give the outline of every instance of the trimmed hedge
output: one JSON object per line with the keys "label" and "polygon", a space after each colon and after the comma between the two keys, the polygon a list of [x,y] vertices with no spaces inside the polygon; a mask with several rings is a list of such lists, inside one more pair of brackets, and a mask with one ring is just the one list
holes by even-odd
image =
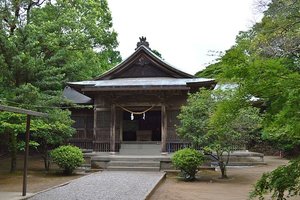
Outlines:
{"label": "trimmed hedge", "polygon": [[63,173],[67,175],[68,175],[72,174],[75,169],[80,166],[84,162],[82,150],[81,152],[80,148],[71,145],[67,145],[65,146],[61,146],[51,151],[50,154],[51,157],[53,162],[57,164],[60,168],[64,169]]}
{"label": "trimmed hedge", "polygon": [[198,170],[198,166],[200,166],[204,161],[204,155],[198,151],[194,149],[188,148],[184,148],[186,149],[182,149],[175,152],[171,159],[172,161],[172,163],[176,168],[181,170],[181,174],[182,174],[185,181],[191,181],[195,180],[195,176]]}

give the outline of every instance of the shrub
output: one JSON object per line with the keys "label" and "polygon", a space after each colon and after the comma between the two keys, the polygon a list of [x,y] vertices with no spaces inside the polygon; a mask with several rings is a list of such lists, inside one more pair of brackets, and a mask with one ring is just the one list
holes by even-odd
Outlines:
{"label": "shrub", "polygon": [[83,155],[82,151],[77,147],[69,145],[65,145],[67,146],[61,146],[51,151],[50,155],[54,163],[56,163],[59,167],[64,169],[64,174],[68,175],[72,174],[74,170],[78,167],[84,162]]}
{"label": "shrub", "polygon": [[204,160],[204,155],[198,151],[194,149],[188,148],[184,148],[186,149],[182,149],[175,152],[171,159],[174,166],[178,169],[180,169],[183,176],[184,180],[189,181],[193,181],[198,170],[198,166],[202,164]]}

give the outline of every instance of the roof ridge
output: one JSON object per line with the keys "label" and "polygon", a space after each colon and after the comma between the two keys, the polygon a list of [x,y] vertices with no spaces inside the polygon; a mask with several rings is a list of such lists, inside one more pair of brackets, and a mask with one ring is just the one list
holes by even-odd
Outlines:
{"label": "roof ridge", "polygon": [[148,55],[150,59],[153,58],[151,59],[162,67],[159,68],[164,71],[171,76],[173,76],[189,78],[196,77],[192,75],[182,71],[173,66],[158,56],[148,48],[142,44],[140,46],[136,48],[135,52],[133,53],[128,57],[114,67],[107,71],[101,75],[93,79],[94,80],[108,79],[112,79],[111,75],[115,72],[120,71],[121,71],[123,67],[125,70],[128,66],[134,62],[134,58],[138,56],[138,54],[142,51],[143,51]]}

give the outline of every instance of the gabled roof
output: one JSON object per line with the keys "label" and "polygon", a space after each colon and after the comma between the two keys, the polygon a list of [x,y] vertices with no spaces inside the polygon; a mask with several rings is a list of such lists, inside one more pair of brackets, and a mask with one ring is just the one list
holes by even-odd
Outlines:
{"label": "gabled roof", "polygon": [[109,80],[117,78],[128,78],[149,77],[162,77],[185,78],[194,78],[194,76],[179,70],[169,64],[152,52],[147,46],[141,45],[136,50],[133,54],[116,66],[110,70],[98,77],[93,80]]}
{"label": "gabled roof", "polygon": [[66,86],[63,91],[63,96],[67,99],[73,102],[73,103],[80,104],[92,104],[93,102],[93,100],[89,97],[85,95],[80,93],[72,88],[68,86]]}
{"label": "gabled roof", "polygon": [[141,37],[136,49],[134,53],[115,67],[93,80],[76,82],[69,82],[68,85],[75,89],[74,91],[82,92],[87,95],[91,92],[112,91],[141,90],[196,90],[197,88],[204,87],[212,88],[216,85],[214,79],[199,78],[177,69],[166,62],[151,51],[145,37]]}
{"label": "gabled roof", "polygon": [[203,87],[206,86],[214,85],[215,83],[214,79],[198,78],[183,78],[161,77],[147,77],[145,78],[118,78],[110,80],[101,80],[87,81],[73,82],[69,83],[70,86],[76,88],[81,88],[82,91],[112,91],[133,90],[131,89],[138,90],[165,90],[176,89],[187,90],[191,87],[188,86],[198,85]]}

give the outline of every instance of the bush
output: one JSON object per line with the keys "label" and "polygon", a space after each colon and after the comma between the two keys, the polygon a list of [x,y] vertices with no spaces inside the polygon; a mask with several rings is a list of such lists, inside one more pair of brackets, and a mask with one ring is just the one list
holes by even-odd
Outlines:
{"label": "bush", "polygon": [[77,147],[69,145],[65,145],[67,146],[61,146],[51,151],[50,155],[54,163],[56,163],[59,167],[64,169],[64,174],[68,175],[72,174],[74,170],[78,167],[84,162],[83,155],[82,151]]}
{"label": "bush", "polygon": [[182,149],[175,152],[171,159],[174,166],[178,169],[180,169],[183,176],[184,180],[189,181],[193,181],[198,170],[198,166],[202,164],[204,160],[204,155],[198,151],[194,149],[188,148],[184,148],[186,149]]}

